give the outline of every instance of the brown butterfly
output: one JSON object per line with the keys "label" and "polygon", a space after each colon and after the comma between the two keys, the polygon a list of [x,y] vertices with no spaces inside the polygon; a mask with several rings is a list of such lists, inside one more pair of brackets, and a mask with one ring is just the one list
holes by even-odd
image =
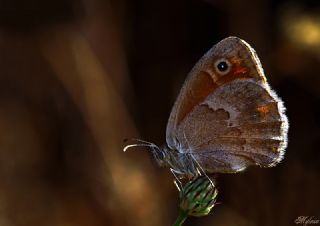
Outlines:
{"label": "brown butterfly", "polygon": [[150,147],[157,162],[161,166],[168,166],[177,177],[195,177],[203,173],[233,173],[241,171],[252,165],[258,165],[262,167],[269,167],[274,166],[282,160],[284,155],[287,144],[288,122],[283,103],[267,82],[260,61],[253,48],[246,42],[236,37],[228,37],[215,45],[202,57],[189,74],[174,105],[168,121],[166,133],[166,144],[162,149],[153,144],[143,141],[139,144],[127,145],[124,150],[134,146],[146,146]]}

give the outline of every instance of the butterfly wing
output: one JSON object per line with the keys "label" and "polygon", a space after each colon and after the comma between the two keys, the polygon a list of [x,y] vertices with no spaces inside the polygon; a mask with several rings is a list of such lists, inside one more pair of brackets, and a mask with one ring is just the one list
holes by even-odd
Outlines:
{"label": "butterfly wing", "polygon": [[[284,111],[283,103],[271,89],[266,81],[260,62],[253,49],[244,41],[235,37],[230,37],[221,41],[206,53],[189,74],[174,106],[168,121],[166,139],[169,147],[182,153],[191,153],[206,172],[236,172],[244,169],[250,165],[259,165],[265,167],[273,166],[280,161],[283,157],[287,142],[288,123]],[[216,62],[225,58],[230,64],[230,70],[223,75],[217,71]]]}

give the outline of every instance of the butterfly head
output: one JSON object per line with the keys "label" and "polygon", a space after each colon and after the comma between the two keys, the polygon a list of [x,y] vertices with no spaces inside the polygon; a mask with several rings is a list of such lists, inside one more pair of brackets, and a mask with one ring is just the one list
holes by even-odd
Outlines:
{"label": "butterfly head", "polygon": [[163,149],[156,146],[157,147],[151,147],[151,151],[153,155],[155,160],[159,166],[166,166],[167,164],[167,156],[166,149]]}

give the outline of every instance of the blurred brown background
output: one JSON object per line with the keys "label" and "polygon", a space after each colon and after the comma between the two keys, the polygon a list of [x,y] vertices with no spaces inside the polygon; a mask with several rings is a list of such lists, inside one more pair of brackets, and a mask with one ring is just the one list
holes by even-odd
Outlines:
{"label": "blurred brown background", "polygon": [[270,83],[284,100],[290,122],[289,145],[285,159],[279,166],[271,169],[251,168],[240,174],[220,176],[218,183],[220,205],[216,206],[210,216],[199,218],[190,218],[184,225],[220,225],[249,226],[295,225],[294,220],[300,216],[308,216],[320,219],[319,194],[320,180],[320,106],[320,1],[296,1],[272,0],[250,1],[196,0],[180,1],[72,0],[50,0],[44,1],[0,0],[0,226],[29,226],[37,225],[50,226],[155,225],[172,225],[178,213],[178,193],[172,182],[173,178],[168,169],[158,169],[146,151],[122,152],[123,138],[138,137],[161,145],[165,140],[165,127],[173,103],[185,77],[197,60],[214,44],[227,36],[234,35],[244,39],[254,47],[259,55]]}

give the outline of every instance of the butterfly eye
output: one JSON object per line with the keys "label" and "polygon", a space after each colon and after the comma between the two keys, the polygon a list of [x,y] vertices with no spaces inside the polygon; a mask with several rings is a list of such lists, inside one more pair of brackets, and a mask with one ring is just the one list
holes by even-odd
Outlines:
{"label": "butterfly eye", "polygon": [[231,65],[229,61],[225,59],[219,59],[221,60],[217,60],[215,63],[215,66],[216,70],[219,74],[224,75],[228,73],[230,71]]}

